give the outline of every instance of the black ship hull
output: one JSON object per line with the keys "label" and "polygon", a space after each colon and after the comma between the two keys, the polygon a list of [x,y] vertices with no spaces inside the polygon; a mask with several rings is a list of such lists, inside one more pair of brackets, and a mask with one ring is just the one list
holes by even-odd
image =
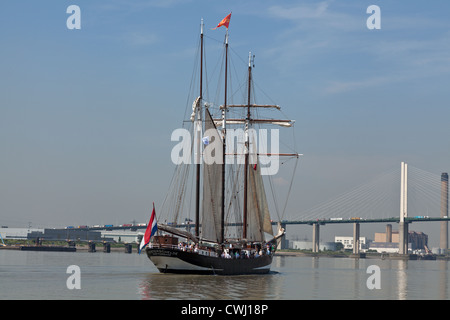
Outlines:
{"label": "black ship hull", "polygon": [[152,248],[147,247],[146,252],[148,257],[158,269],[162,273],[195,274],[224,275],[262,274],[267,274],[270,270],[272,259],[272,255],[264,255],[252,258],[237,258],[230,259],[214,256],[193,252],[180,250],[172,248]]}

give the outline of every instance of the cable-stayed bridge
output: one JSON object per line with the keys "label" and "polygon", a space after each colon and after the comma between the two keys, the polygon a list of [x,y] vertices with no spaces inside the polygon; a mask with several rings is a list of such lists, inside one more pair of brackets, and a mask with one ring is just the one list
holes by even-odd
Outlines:
{"label": "cable-stayed bridge", "polygon": [[446,172],[439,175],[428,172],[415,167],[410,167],[402,162],[401,167],[385,173],[375,179],[352,190],[295,215],[288,220],[283,221],[284,225],[307,224],[313,226],[313,251],[317,253],[319,246],[319,226],[327,224],[348,223],[354,223],[354,253],[359,253],[359,224],[364,223],[389,223],[394,222],[399,223],[399,253],[406,255],[408,242],[408,224],[416,222],[444,221],[441,225],[440,246],[444,249],[448,248],[448,200],[448,176]]}
{"label": "cable-stayed bridge", "polygon": [[[399,219],[400,206],[401,178],[401,166],[382,174],[374,179],[334,198],[330,199],[311,208],[291,215],[288,220],[292,222],[303,223],[310,221],[320,220],[337,221],[333,223],[339,223],[339,220],[350,220],[353,218],[358,218],[362,220]],[[441,176],[436,174],[427,172],[409,165],[408,170],[407,190],[408,196],[408,217],[440,217],[441,207]]]}

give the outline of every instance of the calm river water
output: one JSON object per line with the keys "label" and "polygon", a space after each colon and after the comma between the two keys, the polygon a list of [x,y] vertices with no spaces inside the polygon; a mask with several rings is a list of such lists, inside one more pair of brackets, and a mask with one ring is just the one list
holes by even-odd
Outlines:
{"label": "calm river water", "polygon": [[[248,299],[263,300],[320,299],[378,299],[382,300],[411,299],[449,299],[449,266],[447,261],[401,261],[374,259],[322,258],[288,256],[276,256],[272,265],[272,273],[261,276],[204,276],[160,274],[144,254],[140,255],[136,253],[129,254],[117,252],[105,253],[101,252],[91,253],[80,251],[75,253],[53,252],[26,252],[11,250],[0,250],[0,299],[80,299],[123,300],[163,299],[215,300],[219,299],[242,300]],[[80,282],[80,289],[68,289],[67,282],[72,273],[67,273],[67,268],[71,265],[79,266]],[[367,285],[368,278],[377,274],[367,273],[370,265],[379,266],[379,279],[380,288],[369,289]]]}

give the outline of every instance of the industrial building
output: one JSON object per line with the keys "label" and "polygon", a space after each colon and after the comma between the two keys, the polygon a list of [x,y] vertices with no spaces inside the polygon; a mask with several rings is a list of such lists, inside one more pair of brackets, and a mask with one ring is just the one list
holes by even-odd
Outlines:
{"label": "industrial building", "polygon": [[[375,250],[380,253],[384,252],[391,253],[395,253],[399,251],[399,231],[392,231],[392,225],[388,224],[386,227],[386,232],[382,233],[375,233],[374,241],[370,243],[369,248],[371,250]],[[428,236],[422,232],[410,231],[408,233],[408,251],[413,250],[423,250],[427,249],[428,245]]]}
{"label": "industrial building", "polygon": [[144,233],[144,231],[133,231],[119,230],[115,230],[113,231],[102,231],[102,237],[104,237],[109,238],[116,242],[131,243],[138,243],[142,237]]}
{"label": "industrial building", "polygon": [[39,238],[43,240],[63,241],[67,240],[84,241],[110,241],[113,239],[106,239],[102,237],[102,233],[98,231],[91,231],[82,229],[74,228],[69,228],[67,229],[45,229],[42,231],[33,231],[28,234],[28,239],[34,239]]}
{"label": "industrial building", "polygon": [[10,228],[4,226],[0,228],[0,234],[2,238],[6,240],[9,239],[13,239],[24,240],[29,239],[28,236],[30,232],[43,232],[44,230],[45,229],[33,228]]}
{"label": "industrial building", "polygon": [[107,235],[103,235],[103,232],[97,231],[91,231],[83,229],[75,228],[60,229],[38,228],[16,228],[0,227],[0,233],[1,237],[6,240],[10,239],[25,240],[34,240],[38,238],[43,240],[58,241],[72,240],[79,241],[113,241],[113,238]]}

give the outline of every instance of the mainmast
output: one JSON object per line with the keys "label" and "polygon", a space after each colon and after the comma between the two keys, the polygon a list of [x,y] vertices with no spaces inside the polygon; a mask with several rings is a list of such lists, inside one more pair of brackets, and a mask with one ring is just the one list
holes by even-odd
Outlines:
{"label": "mainmast", "polygon": [[221,215],[221,222],[220,239],[220,243],[223,243],[225,239],[224,237],[225,215],[225,169],[226,147],[226,126],[227,92],[227,79],[228,57],[228,27],[227,29],[225,39],[225,73],[224,104],[222,110],[222,130],[223,148],[222,171],[222,192]]}
{"label": "mainmast", "polygon": [[196,178],[196,189],[195,212],[195,236],[199,237],[200,205],[200,173],[201,169],[200,158],[201,151],[200,136],[201,132],[202,120],[202,93],[203,71],[203,19],[201,19],[200,52],[200,92],[198,100],[197,109],[197,120],[194,130],[196,130],[197,141]]}
{"label": "mainmast", "polygon": [[251,52],[249,53],[248,76],[248,96],[247,111],[247,115],[245,125],[245,149],[244,178],[244,197],[243,202],[244,200],[243,207],[243,238],[246,239],[247,237],[247,213],[248,209],[247,207],[248,187],[248,175],[249,153],[249,148],[250,148],[248,131],[250,123],[251,117],[250,109],[251,105]]}

